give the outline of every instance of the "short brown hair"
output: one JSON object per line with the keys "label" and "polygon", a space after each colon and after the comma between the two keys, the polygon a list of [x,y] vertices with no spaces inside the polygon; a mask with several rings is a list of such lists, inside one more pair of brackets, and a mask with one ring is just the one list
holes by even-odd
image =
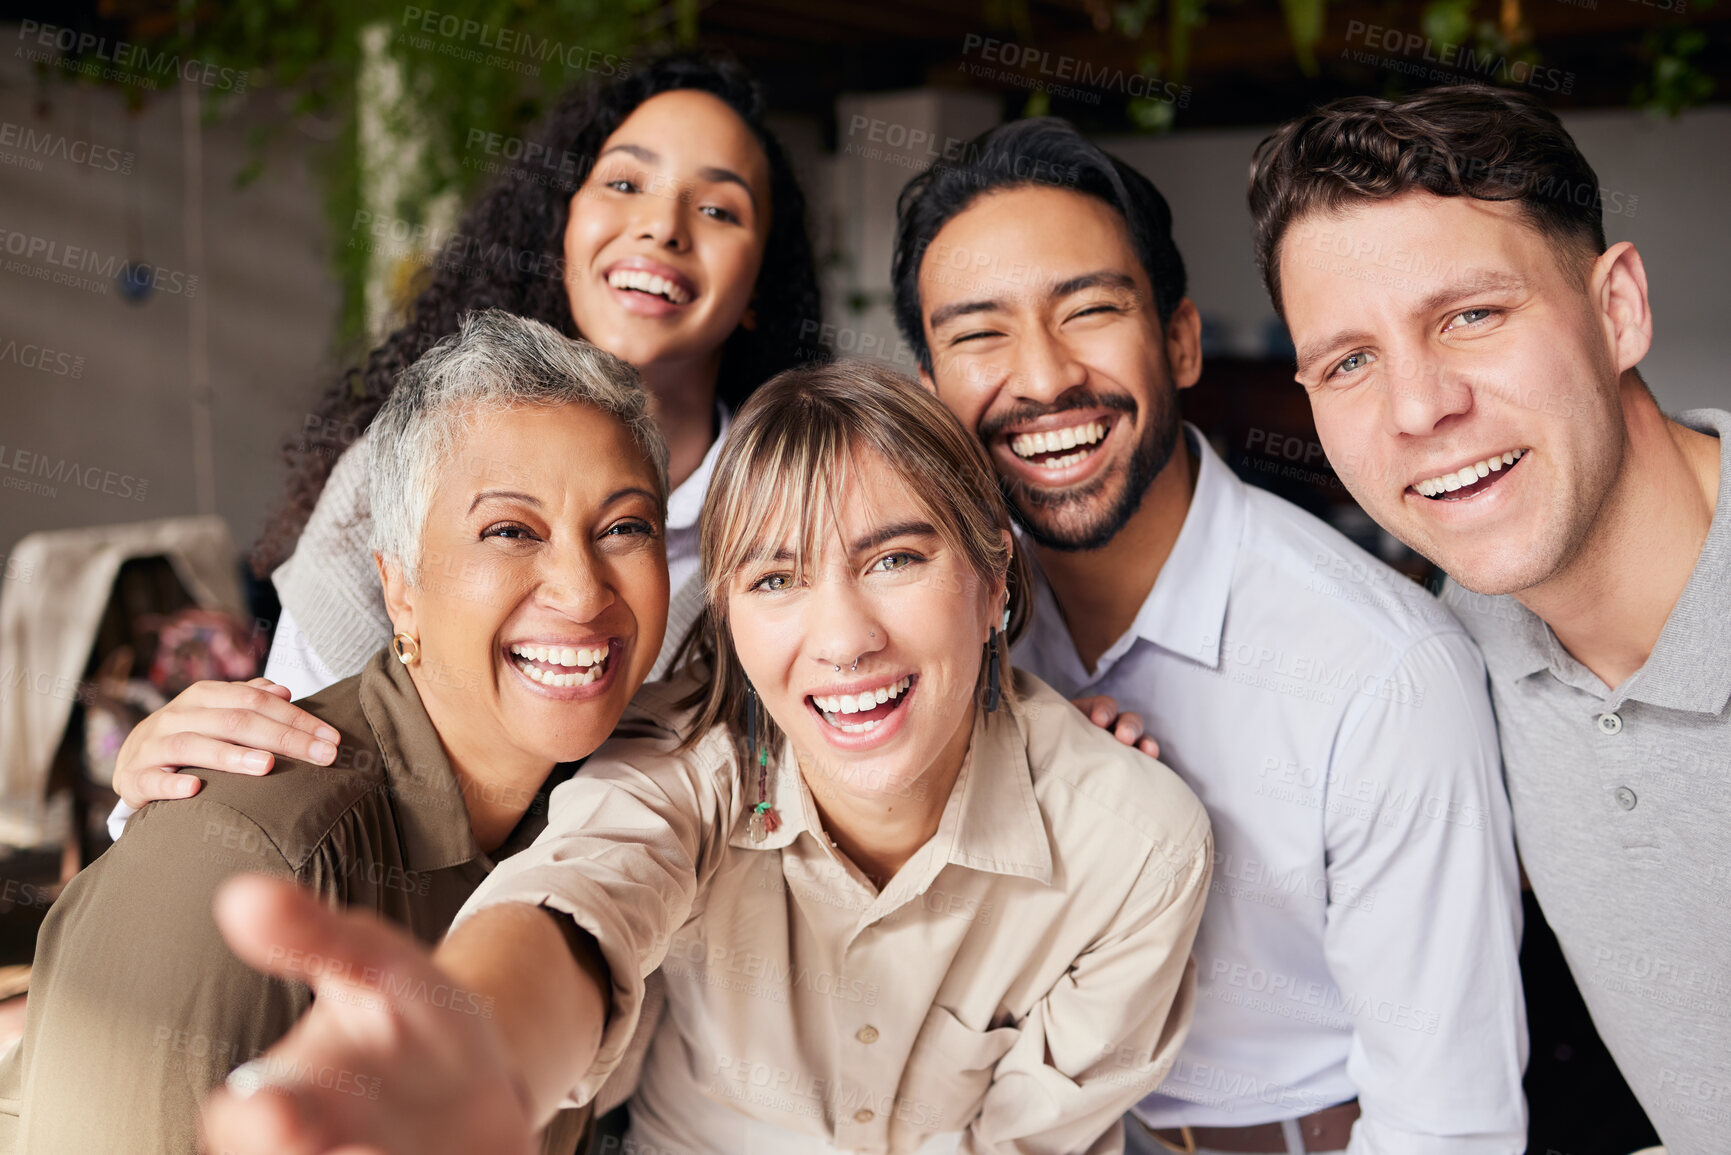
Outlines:
{"label": "short brown hair", "polygon": [[1399,102],[1366,96],[1342,98],[1281,126],[1256,147],[1249,191],[1257,263],[1276,311],[1284,317],[1278,270],[1278,247],[1289,225],[1311,213],[1335,211],[1352,202],[1388,199],[1416,189],[1443,196],[1519,202],[1528,223],[1556,244],[1561,264],[1605,251],[1599,179],[1555,114],[1524,93],[1475,84],[1432,88]]}
{"label": "short brown hair", "polygon": [[[931,525],[982,583],[1007,578],[1011,623],[999,636],[1000,694],[1008,700],[1012,694],[1009,647],[1029,620],[1029,571],[1024,557],[1003,540],[1012,523],[986,449],[935,396],[905,376],[866,360],[847,360],[784,371],[759,388],[741,409],[728,431],[698,522],[705,610],[680,647],[679,663],[692,662],[706,683],[679,705],[699,708],[685,739],[688,746],[718,723],[728,725],[743,750],[748,686],[733,646],[727,618],[728,587],[738,566],[762,545],[779,542],[792,528],[798,541],[793,568],[802,570],[836,513],[838,486],[847,485],[856,454],[875,453],[900,476]],[[774,756],[780,745],[780,731],[764,713],[759,713],[760,741]],[[975,694],[985,693],[984,661]]]}

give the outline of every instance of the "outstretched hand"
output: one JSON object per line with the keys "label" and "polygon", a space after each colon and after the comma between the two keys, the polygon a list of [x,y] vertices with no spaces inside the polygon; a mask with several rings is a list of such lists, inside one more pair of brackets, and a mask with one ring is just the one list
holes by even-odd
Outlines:
{"label": "outstretched hand", "polygon": [[204,1106],[205,1148],[221,1155],[361,1155],[467,1155],[479,1151],[529,1155],[535,1148],[535,1129],[522,1079],[511,1069],[488,999],[457,986],[420,944],[370,913],[335,911],[291,883],[249,875],[230,880],[217,894],[214,911],[220,930],[238,958],[265,973],[311,985],[316,999],[297,1025],[263,1056],[238,1068]]}

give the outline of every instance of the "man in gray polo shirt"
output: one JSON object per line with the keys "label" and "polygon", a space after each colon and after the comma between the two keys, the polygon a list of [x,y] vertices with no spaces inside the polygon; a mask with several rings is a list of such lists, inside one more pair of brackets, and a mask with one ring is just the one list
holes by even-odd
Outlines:
{"label": "man in gray polo shirt", "polygon": [[1470,87],[1432,90],[1400,103],[1351,97],[1285,125],[1260,146],[1249,192],[1263,277],[1297,344],[1297,379],[1308,390],[1322,443],[1348,489],[1374,518],[1453,577],[1445,597],[1480,643],[1489,670],[1520,854],[1605,1043],[1673,1155],[1723,1155],[1731,1135],[1731,490],[1724,438],[1731,413],[1701,409],[1667,419],[1635,368],[1651,344],[1652,320],[1644,265],[1631,243],[1605,245],[1596,176],[1554,116],[1520,93]]}

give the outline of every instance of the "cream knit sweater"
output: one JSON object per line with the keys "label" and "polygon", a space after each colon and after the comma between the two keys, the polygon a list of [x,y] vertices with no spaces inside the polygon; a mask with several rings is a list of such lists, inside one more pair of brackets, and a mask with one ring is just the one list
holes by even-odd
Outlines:
{"label": "cream knit sweater", "polygon": [[338,680],[358,674],[366,661],[387,643],[392,634],[370,541],[372,523],[367,485],[370,439],[364,434],[338,459],[292,554],[271,576],[283,606],[290,611],[318,656]]}

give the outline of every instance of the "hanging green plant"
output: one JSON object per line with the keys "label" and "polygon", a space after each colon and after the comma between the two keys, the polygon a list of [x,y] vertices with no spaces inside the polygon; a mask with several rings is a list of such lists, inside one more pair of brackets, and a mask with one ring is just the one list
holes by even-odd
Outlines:
{"label": "hanging green plant", "polygon": [[1307,76],[1316,76],[1319,70],[1315,50],[1321,39],[1324,25],[1325,0],[1281,0],[1281,6],[1296,59],[1302,72]]}
{"label": "hanging green plant", "polygon": [[400,87],[402,98],[383,107],[381,123],[391,135],[412,142],[406,162],[392,172],[389,212],[411,225],[423,224],[429,206],[446,197],[466,198],[490,178],[488,147],[517,140],[568,87],[627,71],[633,58],[657,44],[695,40],[699,0],[429,0],[421,5],[379,0],[227,0],[219,5],[176,0],[141,14],[129,7],[130,67],[114,68],[113,37],[36,64],[45,77],[120,89],[134,108],[174,90],[186,71],[162,73],[161,61],[197,62],[230,81],[202,85],[207,120],[228,103],[263,88],[287,98],[287,122],[249,132],[250,156],[232,177],[242,187],[266,173],[269,145],[287,124],[300,123],[328,143],[315,150],[332,245],[331,259],[342,297],[338,326],[340,343],[363,337],[368,275],[373,272],[366,247],[346,243],[367,198],[368,157],[361,144],[359,87],[366,69],[384,69]]}
{"label": "hanging green plant", "polygon": [[1687,26],[1674,26],[1649,32],[1643,39],[1642,52],[1653,61],[1650,78],[1637,85],[1633,98],[1641,107],[1675,117],[1685,109],[1706,102],[1716,91],[1716,82],[1694,62],[1694,58],[1708,45],[1705,31]]}
{"label": "hanging green plant", "polygon": [[[1083,0],[1096,28],[1131,41],[1138,51],[1141,72],[1182,85],[1188,76],[1192,43],[1207,22],[1209,8],[1234,5],[1240,0],[1164,0],[1128,0]],[[1489,17],[1479,17],[1480,0],[1426,0],[1420,16],[1421,28],[1432,43],[1470,47],[1473,59],[1498,61],[1498,75],[1487,80],[1531,76],[1541,61],[1520,0],[1491,0]],[[1651,75],[1633,87],[1630,103],[1672,115],[1705,102],[1716,92],[1715,82],[1698,63],[1709,42],[1706,33],[1683,23],[1649,32],[1642,41],[1642,54],[1651,60]],[[1295,62],[1305,76],[1321,74],[1317,51],[1325,31],[1328,0],[1279,0]],[[1172,102],[1137,96],[1127,101],[1127,117],[1140,130],[1160,133],[1173,127],[1177,111]],[[985,0],[988,20],[1012,10],[1024,24],[1027,20],[1026,5],[1019,0]],[[1692,0],[1693,9],[1711,7],[1717,0]],[[1391,73],[1389,86],[1398,90],[1400,81]]]}
{"label": "hanging green plant", "polygon": [[[1132,122],[1139,130],[1147,132],[1163,132],[1169,130],[1175,122],[1176,109],[1173,101],[1159,99],[1149,96],[1137,96],[1129,101],[1127,111]],[[1150,52],[1139,59],[1138,66],[1141,75],[1156,79],[1161,73],[1161,58],[1159,54]],[[1180,83],[1182,76],[1175,74],[1172,83]]]}

